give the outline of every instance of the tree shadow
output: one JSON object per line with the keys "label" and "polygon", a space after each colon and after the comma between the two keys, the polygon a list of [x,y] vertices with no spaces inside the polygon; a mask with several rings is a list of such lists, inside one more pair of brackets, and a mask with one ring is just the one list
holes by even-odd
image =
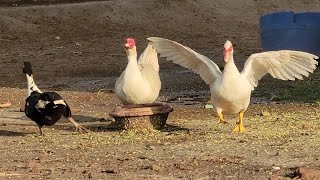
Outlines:
{"label": "tree shadow", "polygon": [[[112,120],[108,118],[96,117],[80,115],[73,115],[72,117],[74,118],[76,122],[77,122],[87,129],[92,132],[96,132],[115,131],[119,131],[119,130],[114,124]],[[53,127],[56,129],[70,131],[75,131],[75,127],[66,119],[65,118],[61,118]]]}
{"label": "tree shadow", "polygon": [[[119,126],[113,121],[108,122],[110,123],[98,123],[86,125],[85,127],[89,129],[90,131],[95,132],[111,132],[122,131],[125,129],[119,128]],[[190,132],[190,129],[174,125],[166,124],[163,129],[158,130],[161,132],[173,132],[182,131],[188,133]]]}
{"label": "tree shadow", "polygon": [[[80,115],[73,115],[72,117],[81,125],[91,131],[98,131],[96,132],[103,131],[114,131],[118,130],[113,126],[109,124],[114,121],[100,117],[96,117]],[[44,126],[44,128],[49,128],[47,129],[53,128],[59,130],[72,131],[70,132],[75,131],[75,126],[71,123],[66,118],[62,117],[61,118],[58,122],[51,126]],[[20,120],[8,123],[9,125],[20,126],[34,126],[36,129],[37,127],[36,123],[24,115],[20,117],[3,117],[5,118],[9,118],[13,120]],[[0,137],[3,133],[5,135],[9,135],[9,133],[4,132],[0,134]],[[28,121],[28,123],[20,123],[18,122]],[[24,133],[27,134],[33,134],[31,133]],[[20,133],[17,133],[17,137],[18,135]]]}
{"label": "tree shadow", "polygon": [[111,121],[107,124],[108,123],[91,124],[87,126],[86,126],[90,131],[95,132],[111,132],[122,131],[123,129],[118,128],[113,121]]}
{"label": "tree shadow", "polygon": [[25,136],[29,134],[30,134],[32,133],[24,132],[20,132],[12,131],[4,130],[0,130],[0,136]]}
{"label": "tree shadow", "polygon": [[[76,122],[81,123],[97,122],[104,122],[109,121],[109,120],[102,117],[97,117],[82,115],[72,115],[72,117]],[[66,118],[62,117],[61,118],[58,122],[61,123],[69,123],[69,122]]]}
{"label": "tree shadow", "polygon": [[[123,131],[123,129],[119,128],[115,122],[115,121],[110,118],[97,117],[81,115],[73,115],[72,117],[74,118],[76,122],[77,122],[87,129],[92,132],[110,132]],[[51,126],[45,126],[45,128],[53,128],[59,130],[74,132],[75,128],[72,123],[70,123],[67,119],[62,117],[55,125]],[[175,132],[182,131],[187,133],[191,132],[189,128],[182,127],[175,125],[165,124],[165,126],[161,129],[158,131],[165,132]],[[38,126],[32,120],[28,118],[24,115],[25,116],[17,117],[9,117],[12,119],[17,119],[17,120],[33,122],[35,124],[27,123],[29,124],[10,123],[10,125],[33,126]],[[29,133],[13,132],[9,131],[5,132],[4,130],[2,133],[0,129],[0,137],[1,135],[5,136],[5,135],[9,136],[11,132],[11,136],[23,136],[27,134],[31,134],[33,133]]]}
{"label": "tree shadow", "polygon": [[[113,118],[101,118],[89,116],[77,115],[73,115],[74,119],[82,125],[89,130],[93,132],[110,132],[123,131],[124,129],[119,127],[119,124],[115,122]],[[188,133],[191,131],[189,128],[182,127],[175,125],[165,124],[163,128],[158,131],[165,132],[176,132],[178,131]],[[59,129],[63,129],[69,131],[74,131],[75,127],[67,120],[63,118],[62,122],[60,119],[60,125],[58,122],[55,126],[55,128]],[[67,124],[69,125],[64,125]]]}
{"label": "tree shadow", "polygon": [[159,131],[166,132],[170,132],[183,131],[187,133],[191,132],[190,131],[190,129],[188,128],[182,127],[175,125],[166,124],[163,129],[162,129]]}

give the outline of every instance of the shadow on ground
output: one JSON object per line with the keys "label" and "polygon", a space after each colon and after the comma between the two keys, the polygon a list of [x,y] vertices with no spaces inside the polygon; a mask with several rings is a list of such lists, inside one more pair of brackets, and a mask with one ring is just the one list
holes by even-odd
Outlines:
{"label": "shadow on ground", "polygon": [[0,136],[25,136],[29,134],[30,134],[32,133],[24,132],[20,132],[5,130],[0,130]]}

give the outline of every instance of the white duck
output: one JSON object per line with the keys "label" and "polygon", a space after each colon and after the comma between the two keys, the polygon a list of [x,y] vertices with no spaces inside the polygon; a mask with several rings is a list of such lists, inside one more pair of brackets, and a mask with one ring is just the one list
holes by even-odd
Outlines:
{"label": "white duck", "polygon": [[159,70],[158,57],[156,51],[152,47],[150,42],[145,50],[137,61],[137,53],[136,49],[135,40],[131,38],[127,38],[124,46],[128,57],[128,63],[126,68],[117,80],[115,86],[115,90],[116,96],[120,99],[123,104],[137,104],[152,103],[158,98],[161,85],[159,74]]}
{"label": "white duck", "polygon": [[273,51],[252,54],[246,61],[242,72],[239,72],[234,62],[233,55],[233,47],[230,41],[226,41],[224,45],[224,60],[226,64],[222,73],[217,65],[207,57],[196,52],[189,48],[171,40],[155,37],[151,37],[147,39],[152,42],[154,47],[160,55],[160,57],[165,57],[170,61],[192,70],[201,76],[201,77],[210,87],[212,103],[219,117],[219,122],[226,123],[223,118],[223,113],[228,114],[234,114],[239,113],[239,121],[233,132],[242,132],[246,130],[243,125],[243,116],[249,105],[250,101],[251,92],[258,85],[258,81],[265,75],[269,73],[272,77],[283,80],[288,80],[303,79],[302,75],[306,77],[315,70],[318,62],[313,59],[318,59],[318,57],[312,54],[304,52],[287,50]]}

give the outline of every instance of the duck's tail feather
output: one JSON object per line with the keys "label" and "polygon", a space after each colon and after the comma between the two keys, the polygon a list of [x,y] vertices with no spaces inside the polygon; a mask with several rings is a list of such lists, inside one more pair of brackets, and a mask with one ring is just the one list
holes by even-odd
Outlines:
{"label": "duck's tail feather", "polygon": [[30,77],[33,73],[32,72],[32,67],[30,62],[24,62],[23,72],[24,74],[28,74]]}
{"label": "duck's tail feather", "polygon": [[37,86],[34,81],[33,76],[32,67],[30,62],[24,62],[23,73],[25,73],[27,79],[28,87],[28,96],[30,96],[32,92],[37,91],[35,92],[42,93],[42,92]]}

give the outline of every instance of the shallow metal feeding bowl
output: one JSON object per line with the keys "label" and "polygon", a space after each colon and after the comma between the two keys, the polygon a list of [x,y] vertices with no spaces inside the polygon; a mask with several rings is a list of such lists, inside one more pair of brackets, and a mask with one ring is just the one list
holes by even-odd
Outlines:
{"label": "shallow metal feeding bowl", "polygon": [[173,111],[172,107],[166,104],[160,103],[153,103],[151,104],[128,105],[114,107],[116,108],[114,108],[109,114],[111,116],[115,119],[115,125],[120,129],[155,129],[159,130],[163,128],[166,123],[169,113]]}

